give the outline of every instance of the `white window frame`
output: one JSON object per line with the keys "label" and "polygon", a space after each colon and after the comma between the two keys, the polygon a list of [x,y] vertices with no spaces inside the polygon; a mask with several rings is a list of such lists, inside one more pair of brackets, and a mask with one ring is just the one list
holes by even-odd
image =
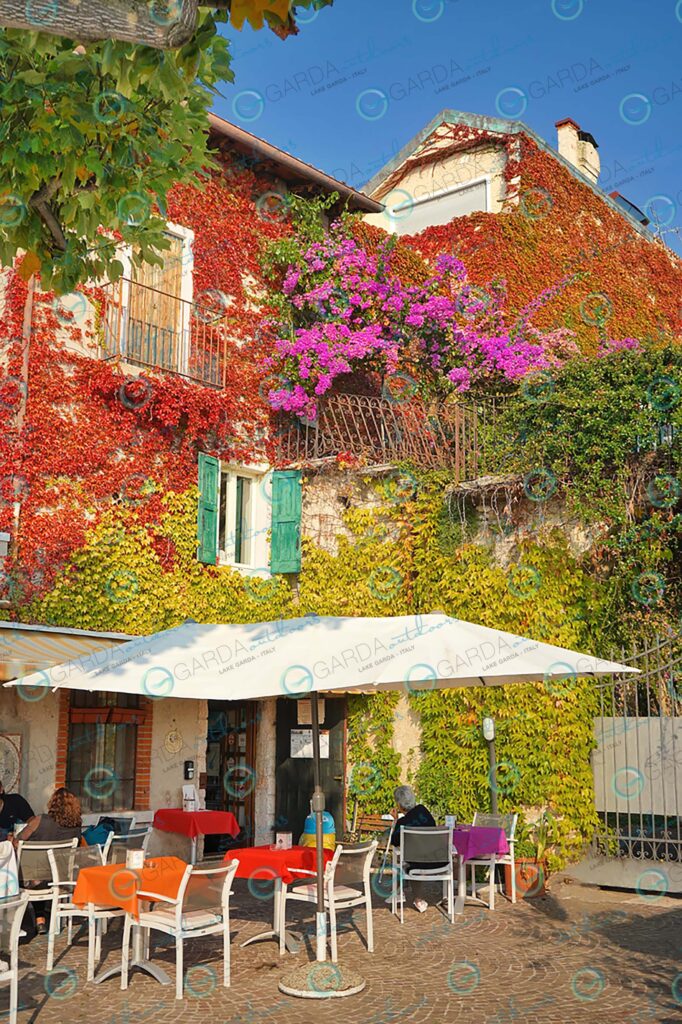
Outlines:
{"label": "white window frame", "polygon": [[414,208],[435,201],[449,195],[466,190],[477,185],[485,184],[486,206],[485,213],[491,212],[491,189],[492,175],[484,175],[459,183],[454,186],[440,189],[421,197],[404,201],[386,209],[386,213],[390,222],[395,225],[405,225],[407,234],[409,230],[407,218],[395,217],[394,213],[402,210]]}
{"label": "white window frame", "polygon": [[[165,233],[181,238],[183,250],[181,272],[180,299],[184,301],[182,305],[181,340],[178,355],[178,366],[174,371],[182,375],[187,373],[191,335],[191,304],[193,300],[193,275],[194,257],[193,252],[194,230],[172,222],[166,222]],[[119,354],[125,362],[124,340],[127,336],[126,330],[130,301],[130,283],[132,279],[132,247],[128,245],[122,247],[118,255],[124,269],[121,285],[121,328],[119,340]]]}
{"label": "white window frame", "polygon": [[[217,540],[218,564],[234,567],[244,575],[265,578],[271,577],[268,534],[271,528],[272,516],[271,490],[272,486],[272,469],[266,464],[242,464],[221,460],[219,469]],[[253,480],[251,516],[248,528],[251,533],[252,553],[252,564],[240,563],[235,562],[236,506],[236,479],[238,475]],[[220,529],[220,494],[222,487],[222,480],[225,473],[229,476],[226,507],[226,517],[225,530],[227,543],[224,550],[219,547]]]}

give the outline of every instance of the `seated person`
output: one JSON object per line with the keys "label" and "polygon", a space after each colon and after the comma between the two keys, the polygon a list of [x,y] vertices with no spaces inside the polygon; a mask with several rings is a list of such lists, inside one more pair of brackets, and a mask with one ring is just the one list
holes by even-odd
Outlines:
{"label": "seated person", "polygon": [[[48,803],[47,813],[31,817],[20,835],[20,841],[30,840],[35,842],[56,843],[81,837],[82,823],[80,800],[64,787],[59,787],[53,794]],[[38,934],[46,934],[46,914],[47,904],[35,901],[36,925]],[[29,888],[41,888],[44,882],[24,879],[24,887]]]}
{"label": "seated person", "polygon": [[26,822],[34,816],[34,812],[25,798],[18,794],[5,792],[2,782],[0,780],[0,841],[5,838],[9,833],[13,833],[15,824]]}
{"label": "seated person", "polygon": [[[413,789],[409,786],[400,786],[395,789],[394,794],[398,813],[402,813],[402,817],[396,821],[391,840],[394,847],[400,847],[400,829],[405,826],[409,828],[424,827],[435,827],[436,823],[430,811],[423,805],[418,803]],[[425,883],[412,880],[411,884],[414,896],[414,906],[421,913],[428,909],[428,903],[423,897]],[[442,866],[441,864],[416,862],[404,866],[406,870],[411,869],[434,869]]]}

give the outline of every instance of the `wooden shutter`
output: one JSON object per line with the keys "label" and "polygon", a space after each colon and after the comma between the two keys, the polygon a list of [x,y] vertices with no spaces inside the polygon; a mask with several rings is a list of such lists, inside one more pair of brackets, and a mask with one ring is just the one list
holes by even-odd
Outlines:
{"label": "wooden shutter", "polygon": [[217,557],[218,523],[218,510],[220,475],[220,464],[218,459],[199,452],[198,471],[199,503],[198,508],[198,560],[215,566]]}
{"label": "wooden shutter", "polygon": [[301,529],[301,475],[298,470],[275,471],[272,476],[272,515],[270,568],[273,573],[300,573],[301,565],[300,533]]}

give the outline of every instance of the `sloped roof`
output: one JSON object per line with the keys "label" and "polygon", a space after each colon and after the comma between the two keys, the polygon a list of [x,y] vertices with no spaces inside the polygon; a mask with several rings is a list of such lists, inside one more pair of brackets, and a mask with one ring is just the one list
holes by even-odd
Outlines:
{"label": "sloped roof", "polygon": [[258,162],[270,164],[283,180],[296,184],[314,185],[326,192],[337,192],[347,202],[350,209],[379,214],[384,209],[383,204],[344,182],[340,181],[268,142],[212,113],[209,113],[210,132],[229,141],[233,148],[248,158]]}
{"label": "sloped roof", "polygon": [[434,133],[443,124],[462,125],[501,136],[524,135],[532,139],[540,149],[550,155],[561,164],[579,181],[588,187],[608,205],[626,219],[629,224],[642,235],[653,240],[649,231],[621,205],[604,192],[570,162],[562,156],[531,128],[521,121],[470,113],[448,109],[444,109],[437,115],[367,182],[363,191],[372,197],[388,177],[399,169]]}

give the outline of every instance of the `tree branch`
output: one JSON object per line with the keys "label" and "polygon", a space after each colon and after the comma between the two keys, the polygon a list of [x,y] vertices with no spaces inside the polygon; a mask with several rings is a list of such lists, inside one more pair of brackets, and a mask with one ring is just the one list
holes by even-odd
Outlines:
{"label": "tree branch", "polygon": [[169,0],[169,18],[167,22],[157,15],[156,20],[152,16],[153,6],[146,0],[91,0],[87,3],[60,3],[55,11],[55,5],[36,5],[35,13],[30,18],[31,6],[11,0],[0,0],[0,26],[61,36],[79,41],[98,41],[113,39],[163,49],[174,49],[185,45],[192,37],[196,28],[198,0]]}
{"label": "tree branch", "polygon": [[67,247],[67,242],[59,222],[50,206],[50,201],[61,185],[61,178],[57,175],[35,192],[29,201],[29,205],[36,211],[52,236],[56,248],[63,252]]}

